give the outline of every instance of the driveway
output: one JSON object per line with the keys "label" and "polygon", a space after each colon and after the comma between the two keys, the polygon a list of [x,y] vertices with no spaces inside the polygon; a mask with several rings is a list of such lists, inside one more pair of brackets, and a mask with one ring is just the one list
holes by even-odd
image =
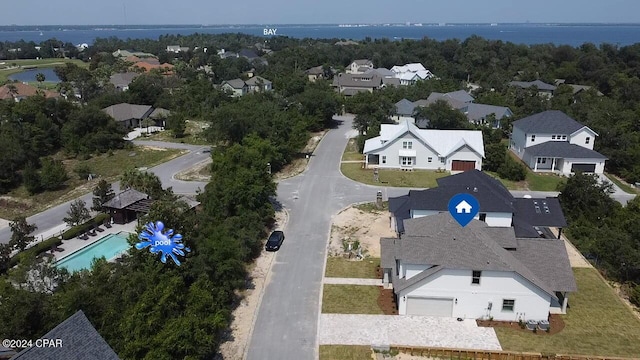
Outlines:
{"label": "driveway", "polygon": [[405,346],[489,350],[502,350],[495,332],[493,328],[477,327],[475,320],[470,319],[459,321],[453,318],[421,316],[365,315],[339,314],[321,314],[318,332],[318,345],[390,345]]}
{"label": "driveway", "polygon": [[[186,182],[175,179],[174,175],[182,170],[187,169],[209,157],[211,153],[202,152],[209,147],[203,146],[197,146],[186,144],[152,141],[132,141],[136,145],[183,149],[189,151],[188,153],[164,163],[149,169],[148,170],[159,176],[162,183],[165,188],[172,187],[175,193],[180,194],[196,194],[198,189],[204,190],[206,183],[202,182]],[[47,238],[57,234],[65,228],[62,220],[69,208],[72,200],[51,208],[45,211],[27,218],[27,221],[38,226],[35,234],[38,239]],[[0,229],[0,243],[6,243],[10,240],[11,233],[9,227]],[[79,197],[88,204],[92,203],[92,194],[89,193]],[[118,182],[111,184],[116,194],[120,189]]]}

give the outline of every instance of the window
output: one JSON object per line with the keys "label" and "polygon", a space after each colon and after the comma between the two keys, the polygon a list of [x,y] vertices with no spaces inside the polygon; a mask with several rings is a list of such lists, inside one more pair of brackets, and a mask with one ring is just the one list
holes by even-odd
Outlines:
{"label": "window", "polygon": [[535,142],[535,139],[536,135],[531,135],[531,142]]}
{"label": "window", "polygon": [[589,144],[590,140],[590,137],[586,137],[585,140],[585,144]]}
{"label": "window", "polygon": [[546,158],[537,158],[537,163],[540,164],[546,164]]}
{"label": "window", "polygon": [[431,158],[433,157],[428,157],[428,162],[431,163],[433,159]]}
{"label": "window", "polygon": [[515,304],[515,300],[511,299],[503,299],[502,310],[503,311],[513,312],[514,310]]}
{"label": "window", "polygon": [[412,141],[403,141],[403,149],[412,149]]}
{"label": "window", "polygon": [[382,164],[386,164],[386,156],[382,156],[382,161],[381,159],[382,163]]}
{"label": "window", "polygon": [[486,220],[487,214],[485,213],[480,213],[479,216],[479,220],[485,222],[486,222]]}
{"label": "window", "polygon": [[566,140],[567,138],[567,136],[566,135],[562,135],[562,140]]}
{"label": "window", "polygon": [[557,139],[556,138],[556,135],[552,135],[551,138],[553,140]]}
{"label": "window", "polygon": [[401,157],[401,165],[404,166],[412,166],[413,164],[413,158],[411,157]]}
{"label": "window", "polygon": [[443,157],[439,157],[440,162],[444,164],[445,162],[445,158]]}
{"label": "window", "polygon": [[472,284],[480,284],[481,271],[474,271],[476,270],[472,271]]}

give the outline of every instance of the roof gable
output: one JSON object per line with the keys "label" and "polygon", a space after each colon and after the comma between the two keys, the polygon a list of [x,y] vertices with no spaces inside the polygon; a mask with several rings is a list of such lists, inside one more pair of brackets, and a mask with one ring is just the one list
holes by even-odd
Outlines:
{"label": "roof gable", "polygon": [[550,110],[535,114],[513,122],[513,127],[521,130],[526,134],[571,134],[585,126],[567,115],[561,111],[557,110]]}
{"label": "roof gable", "polygon": [[149,105],[141,105],[125,103],[121,103],[119,104],[115,104],[103,109],[103,111],[109,115],[117,121],[122,121],[132,119],[143,119],[149,116],[153,110],[153,107]]}
{"label": "roof gable", "polygon": [[148,199],[149,197],[148,195],[131,188],[116,195],[110,200],[106,202],[103,206],[105,207],[117,209],[123,209],[141,200]]}

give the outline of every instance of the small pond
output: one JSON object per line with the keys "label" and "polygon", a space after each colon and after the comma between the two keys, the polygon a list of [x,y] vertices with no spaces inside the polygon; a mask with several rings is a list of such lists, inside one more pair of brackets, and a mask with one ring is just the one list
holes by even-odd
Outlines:
{"label": "small pond", "polygon": [[13,80],[21,82],[32,82],[37,81],[35,76],[39,73],[45,74],[45,82],[55,83],[59,83],[61,81],[55,73],[53,68],[34,68],[36,69],[31,69],[16,73],[9,76],[8,77],[9,80]]}

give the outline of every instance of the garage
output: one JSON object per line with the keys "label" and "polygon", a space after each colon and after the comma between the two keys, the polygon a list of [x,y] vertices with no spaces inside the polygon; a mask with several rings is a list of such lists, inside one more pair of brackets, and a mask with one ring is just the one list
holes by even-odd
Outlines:
{"label": "garage", "polygon": [[474,161],[453,160],[452,163],[452,171],[467,171],[474,170],[476,162]]}
{"label": "garage", "polygon": [[452,317],[453,299],[437,298],[407,297],[406,314],[411,315],[437,316],[442,317]]}
{"label": "garage", "polygon": [[594,173],[595,171],[596,164],[577,164],[575,162],[572,166],[571,171],[573,173],[577,172]]}

